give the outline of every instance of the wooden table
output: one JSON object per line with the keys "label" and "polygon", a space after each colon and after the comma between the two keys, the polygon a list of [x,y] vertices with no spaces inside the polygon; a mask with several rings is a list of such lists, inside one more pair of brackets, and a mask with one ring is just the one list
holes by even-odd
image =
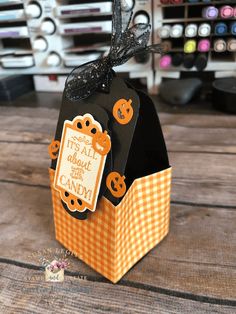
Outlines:
{"label": "wooden table", "polygon": [[[166,239],[131,269],[117,285],[112,284],[76,258],[70,258],[70,267],[66,273],[64,283],[45,283],[39,257],[62,247],[55,241],[52,213],[52,208],[47,169],[49,165],[47,147],[54,134],[59,109],[37,107],[37,102],[34,108],[10,107],[0,107],[0,177],[1,211],[0,226],[1,230],[0,245],[1,258],[0,263],[0,313],[169,313],[236,313],[236,116],[217,114],[185,114],[161,113],[160,116],[173,170],[173,180],[170,233]],[[57,107],[59,102],[59,97],[47,95],[43,98]]]}

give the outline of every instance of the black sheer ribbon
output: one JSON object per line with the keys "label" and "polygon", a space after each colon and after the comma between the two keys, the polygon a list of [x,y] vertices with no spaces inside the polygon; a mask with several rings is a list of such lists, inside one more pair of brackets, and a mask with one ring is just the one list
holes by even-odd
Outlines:
{"label": "black sheer ribbon", "polygon": [[66,97],[73,101],[86,98],[99,89],[105,91],[109,91],[109,87],[113,76],[112,68],[123,64],[136,55],[140,55],[148,53],[162,53],[161,45],[159,44],[147,46],[150,35],[151,25],[139,23],[129,28],[132,16],[132,12],[126,12],[121,9],[121,0],[114,0],[113,5],[112,34],[110,51],[107,56],[82,65],[74,69],[67,78],[65,88]]}

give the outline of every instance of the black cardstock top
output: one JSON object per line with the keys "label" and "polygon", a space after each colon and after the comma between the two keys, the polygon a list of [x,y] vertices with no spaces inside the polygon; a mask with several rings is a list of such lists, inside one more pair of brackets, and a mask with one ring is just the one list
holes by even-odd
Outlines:
{"label": "black cardstock top", "polygon": [[[56,132],[55,139],[60,141],[65,120],[73,120],[76,116],[88,113],[92,115],[96,121],[100,123],[103,129],[107,131],[111,138],[112,147],[107,157],[100,189],[99,197],[104,196],[116,205],[120,202],[121,198],[115,198],[106,187],[106,178],[109,173],[115,171],[121,175],[125,175],[127,188],[128,189],[135,179],[163,170],[169,167],[169,163],[166,148],[159,121],[153,102],[145,93],[136,90],[129,84],[120,78],[114,77],[111,84],[109,93],[100,92],[96,92],[84,100],[72,101],[67,99],[64,92]],[[133,116],[129,123],[123,125],[117,122],[113,115],[113,105],[120,99],[132,100]],[[65,204],[63,204],[68,213],[77,218],[81,219],[85,219],[88,211],[82,213],[70,211]],[[58,161],[53,159],[51,167],[55,170]]]}

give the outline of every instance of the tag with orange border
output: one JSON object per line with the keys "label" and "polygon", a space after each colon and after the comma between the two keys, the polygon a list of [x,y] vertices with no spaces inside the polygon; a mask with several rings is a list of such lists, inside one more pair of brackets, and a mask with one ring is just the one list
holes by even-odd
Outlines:
{"label": "tag with orange border", "polygon": [[82,212],[87,209],[93,212],[95,211],[102,178],[107,155],[111,148],[111,141],[107,131],[103,131],[100,123],[95,120],[91,114],[85,114],[85,115],[75,117],[73,121],[66,120],[64,123],[58,160],[55,174],[54,187],[60,192],[61,198],[66,204],[69,210]]}

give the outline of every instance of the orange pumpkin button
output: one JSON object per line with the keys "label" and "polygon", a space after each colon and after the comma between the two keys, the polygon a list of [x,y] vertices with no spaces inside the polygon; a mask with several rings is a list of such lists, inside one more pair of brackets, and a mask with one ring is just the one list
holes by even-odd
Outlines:
{"label": "orange pumpkin button", "polygon": [[106,181],[106,183],[107,187],[113,196],[117,198],[121,197],[125,194],[126,190],[126,185],[124,181],[125,180],[125,176],[121,176],[118,172],[112,172],[107,176]]}
{"label": "orange pumpkin button", "polygon": [[132,104],[132,100],[130,98],[129,100],[123,99],[119,99],[115,104],[113,108],[113,115],[117,122],[124,125],[124,124],[128,124],[131,120],[133,116],[133,109],[131,105]]}
{"label": "orange pumpkin button", "polygon": [[110,138],[107,133],[107,131],[104,131],[104,133],[99,131],[98,130],[94,136],[93,135],[92,145],[93,149],[98,153],[102,155],[107,155],[109,152],[111,148],[111,142]]}
{"label": "orange pumpkin button", "polygon": [[55,160],[56,159],[57,159],[60,146],[60,141],[51,140],[53,141],[51,143],[48,147],[48,151],[51,159]]}

